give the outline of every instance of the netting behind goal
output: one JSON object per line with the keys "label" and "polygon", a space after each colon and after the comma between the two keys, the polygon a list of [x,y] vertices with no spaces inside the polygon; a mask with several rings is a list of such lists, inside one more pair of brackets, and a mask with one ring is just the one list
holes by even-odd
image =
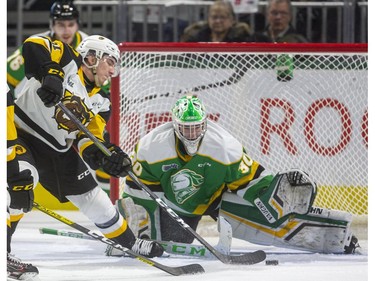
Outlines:
{"label": "netting behind goal", "polygon": [[[292,168],[299,168],[310,174],[319,187],[315,205],[349,211],[356,215],[367,217],[368,163],[368,62],[367,44],[277,44],[193,43],[189,44],[173,43],[121,43],[121,75],[113,81],[112,91],[113,112],[110,127],[111,138],[130,154],[139,139],[157,126],[171,120],[171,108],[178,98],[187,93],[197,95],[205,104],[211,120],[217,122],[241,141],[251,157],[273,172],[283,171]],[[119,196],[123,183],[112,180],[112,200]]]}

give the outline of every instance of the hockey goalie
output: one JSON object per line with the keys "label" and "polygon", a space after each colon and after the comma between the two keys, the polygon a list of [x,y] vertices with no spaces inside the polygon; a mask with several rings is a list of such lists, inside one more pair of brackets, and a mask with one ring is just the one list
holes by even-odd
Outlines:
{"label": "hockey goalie", "polygon": [[[207,119],[207,114],[204,106],[199,98],[192,96],[185,96],[177,100],[172,110],[172,121],[156,128],[140,139],[132,156],[134,174],[195,230],[202,216],[210,216],[216,219],[220,216],[225,218],[231,226],[233,237],[254,243],[321,253],[354,253],[359,242],[350,229],[352,215],[346,212],[314,207],[313,203],[317,193],[317,186],[304,171],[294,169],[274,174],[269,173],[266,168],[249,156],[240,142],[217,124]],[[192,243],[195,238],[188,232],[183,230],[176,221],[166,213],[134,182],[128,177],[126,181],[123,198],[117,201],[117,206],[126,217],[131,229],[142,238],[149,238],[161,241],[170,241]]]}

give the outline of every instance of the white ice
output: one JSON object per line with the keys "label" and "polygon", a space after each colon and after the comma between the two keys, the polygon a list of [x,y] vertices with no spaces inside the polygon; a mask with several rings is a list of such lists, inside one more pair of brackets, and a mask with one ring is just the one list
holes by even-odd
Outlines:
{"label": "white ice", "polygon": [[[188,258],[179,256],[156,258],[157,262],[170,266],[179,266],[194,263],[200,263],[204,268],[206,273],[197,275],[172,276],[154,267],[134,259],[122,257],[107,257],[104,253],[106,246],[103,242],[44,234],[39,234],[39,228],[43,227],[73,231],[75,230],[39,211],[31,211],[22,219],[13,238],[12,251],[17,257],[38,267],[40,273],[38,278],[42,281],[97,281],[144,280],[159,281],[174,280],[179,281],[196,280],[235,281],[243,280],[258,281],[363,281],[368,280],[368,245],[367,240],[360,240],[361,254],[353,255],[330,255],[314,254],[256,245],[234,239],[232,249],[239,250],[254,251],[261,248],[267,252],[267,259],[279,259],[279,266],[268,266],[263,262],[256,265],[226,265],[217,260],[212,260],[193,258]],[[78,212],[72,211],[55,211],[58,213],[90,229],[96,229],[88,219]],[[217,237],[212,237],[205,236],[204,228],[199,231],[211,245],[216,245]]]}

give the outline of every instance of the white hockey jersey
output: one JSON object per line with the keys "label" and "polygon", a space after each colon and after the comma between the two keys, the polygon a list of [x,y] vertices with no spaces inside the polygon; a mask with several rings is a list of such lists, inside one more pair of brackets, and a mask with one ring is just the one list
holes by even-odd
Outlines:
{"label": "white hockey jersey", "polygon": [[[79,133],[80,133],[75,124],[57,107],[53,107],[49,108],[45,106],[37,94],[37,89],[41,87],[41,83],[33,77],[26,82],[16,97],[15,122],[19,128],[41,140],[55,150],[63,153],[69,149]],[[105,126],[105,120],[97,114],[103,112],[110,111],[110,99],[97,93],[101,88],[95,87],[91,92],[87,92],[83,76],[83,72],[74,59],[73,57],[70,62],[66,63],[66,54],[64,58],[65,62],[63,68],[65,75],[63,84],[64,94],[61,102],[74,113],[89,130],[99,139],[103,138],[102,134]],[[44,47],[48,46],[52,46],[49,39],[44,37],[42,42],[39,36],[35,44],[40,44]],[[64,44],[58,41],[54,41],[60,44]],[[62,48],[64,54],[66,49]],[[61,53],[61,58],[65,55]],[[27,40],[33,40],[33,38]]]}

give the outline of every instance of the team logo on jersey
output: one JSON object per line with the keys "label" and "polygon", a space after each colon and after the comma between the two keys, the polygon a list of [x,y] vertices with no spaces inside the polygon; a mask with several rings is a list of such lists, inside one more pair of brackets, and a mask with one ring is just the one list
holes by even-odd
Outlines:
{"label": "team logo on jersey", "polygon": [[16,146],[15,144],[15,151],[17,155],[21,155],[26,153],[27,151],[25,147],[21,145],[17,144]]}
{"label": "team logo on jersey", "polygon": [[[66,89],[64,97],[62,100],[62,103],[80,120],[83,125],[85,125],[90,122],[94,115],[80,97],[74,95]],[[62,129],[66,130],[70,133],[78,130],[78,128],[73,121],[72,122],[58,106],[55,110],[54,118],[58,124],[58,129]]]}
{"label": "team logo on jersey", "polygon": [[171,186],[177,202],[180,204],[184,203],[187,199],[194,195],[199,189],[202,184],[203,184],[204,180],[203,176],[198,174],[193,171],[187,169],[183,169],[171,177]]}

